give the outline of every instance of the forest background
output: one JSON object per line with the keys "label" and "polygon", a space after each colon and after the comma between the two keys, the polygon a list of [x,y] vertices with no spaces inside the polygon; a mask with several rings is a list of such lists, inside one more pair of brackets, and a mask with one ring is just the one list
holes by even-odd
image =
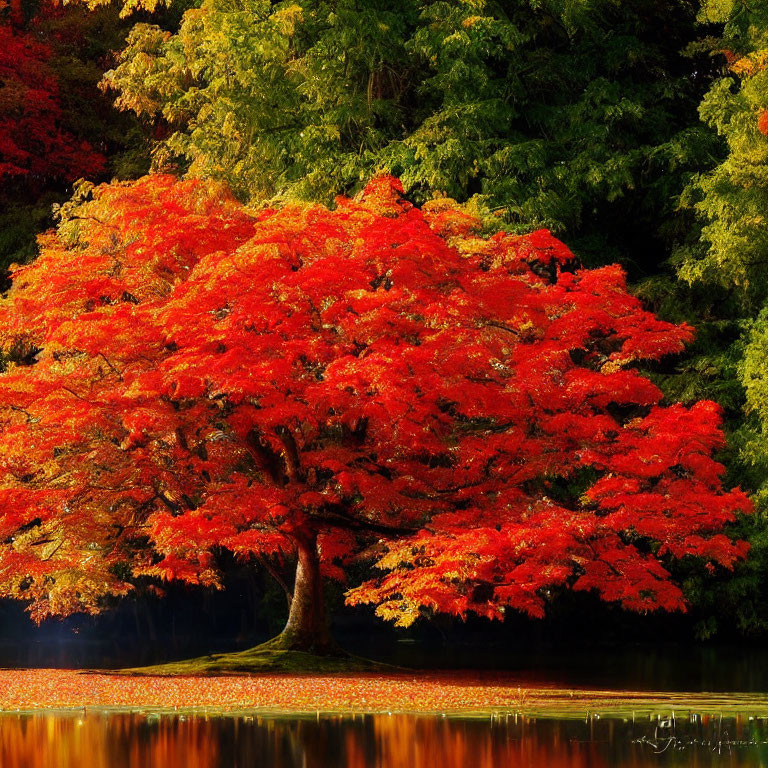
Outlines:
{"label": "forest background", "polygon": [[[562,598],[543,622],[513,617],[504,630],[442,621],[437,630],[453,638],[469,632],[547,637],[568,628],[569,637],[765,638],[768,626],[768,322],[768,5],[740,0],[357,0],[286,2],[215,0],[62,6],[14,0],[0,10],[0,269],[36,258],[36,235],[57,224],[66,228],[68,207],[87,198],[93,182],[137,178],[151,169],[225,180],[243,202],[258,203],[303,199],[330,203],[336,194],[354,194],[376,172],[400,176],[408,198],[417,203],[445,195],[465,203],[493,229],[527,232],[544,227],[568,244],[584,266],[623,264],[635,294],[662,319],[694,325],[697,338],[682,356],[648,369],[670,401],[715,400],[724,408],[728,438],[726,485],[739,485],[752,495],[758,509],[729,532],[751,543],[750,557],[730,574],[685,561],[676,573],[692,606],[686,616],[629,617],[584,595]],[[268,578],[254,583],[233,561],[226,566],[230,597],[201,595],[187,587],[170,587],[182,625],[199,623],[200,599],[218,631],[245,642],[278,628],[286,606]],[[67,632],[97,621],[112,631],[132,621],[144,631],[168,634],[170,617],[150,592],[143,592],[106,618],[73,620]],[[4,625],[22,627],[19,607],[3,604]]]}

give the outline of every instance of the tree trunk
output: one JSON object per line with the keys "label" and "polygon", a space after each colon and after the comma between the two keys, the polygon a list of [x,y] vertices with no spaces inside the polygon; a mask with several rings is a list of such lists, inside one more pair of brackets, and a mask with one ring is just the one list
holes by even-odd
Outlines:
{"label": "tree trunk", "polygon": [[297,540],[298,560],[294,587],[287,624],[279,636],[267,644],[272,648],[282,650],[295,650],[324,655],[339,655],[343,653],[331,636],[328,626],[324,608],[322,581],[316,533]]}

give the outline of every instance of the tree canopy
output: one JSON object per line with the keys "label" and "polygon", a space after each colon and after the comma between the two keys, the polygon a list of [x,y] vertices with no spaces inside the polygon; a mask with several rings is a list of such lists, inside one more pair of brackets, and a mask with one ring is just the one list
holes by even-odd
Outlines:
{"label": "tree canopy", "polygon": [[[206,263],[212,286],[225,271],[215,254],[239,254],[264,226],[312,229],[316,220],[354,240],[359,232],[326,208],[338,193],[355,195],[376,172],[399,176],[408,199],[447,248],[470,249],[463,265],[472,273],[470,254],[498,228],[525,237],[533,253],[552,248],[560,255],[519,258],[543,286],[528,285],[541,302],[522,335],[497,327],[513,357],[548,335],[556,301],[580,297],[572,310],[593,317],[581,286],[593,273],[601,302],[626,290],[620,270],[590,273],[579,268],[622,263],[644,307],[679,325],[659,325],[662,347],[617,362],[636,384],[641,364],[666,397],[622,390],[593,408],[625,429],[664,403],[680,401],[706,423],[702,446],[726,466],[725,487],[741,485],[765,507],[768,421],[765,192],[768,137],[768,16],[761,4],[714,0],[551,0],[498,1],[262,0],[91,0],[70,4],[9,0],[0,10],[0,290],[10,287],[6,265],[33,260],[35,235],[61,217],[59,232],[41,237],[41,265],[17,270],[5,304],[4,382],[37,381],[50,364],[51,407],[74,413],[70,425],[104,430],[88,440],[26,443],[30,433],[56,427],[12,397],[4,411],[19,420],[10,454],[28,470],[19,488],[62,497],[41,517],[9,516],[7,593],[31,598],[36,615],[100,608],[104,593],[123,594],[140,572],[217,583],[216,547],[169,545],[172,530],[193,518],[224,477],[255,469],[254,458],[222,459],[222,474],[191,480],[202,464],[180,469],[152,419],[179,419],[180,454],[214,451],[182,417],[218,425],[227,446],[246,439],[229,421],[234,391],[176,396],[144,376],[196,354],[206,371],[220,362],[211,350],[176,340],[168,320],[176,310],[202,335],[221,331],[195,304],[183,307],[181,287]],[[589,584],[588,568],[574,557],[565,564],[544,547],[539,564],[516,572],[531,594],[504,601],[502,588],[517,562],[501,556],[509,530],[489,534],[484,556],[460,563],[447,554],[480,539],[467,521],[465,534],[438,524],[477,502],[439,491],[444,502],[398,523],[403,537],[362,530],[359,513],[348,534],[318,532],[318,542],[339,541],[337,554],[319,559],[326,572],[340,576],[353,552],[380,558],[386,573],[350,594],[352,601],[376,601],[385,615],[407,624],[421,609],[499,614],[506,604],[534,613],[561,587]],[[763,515],[742,517],[728,536],[750,540],[753,554],[734,578],[704,570],[701,556],[672,567],[672,549],[633,528],[616,533],[622,543],[685,580],[686,597],[735,613],[743,627],[766,628],[768,540]],[[618,520],[589,489],[610,469],[585,448],[572,465],[546,465],[540,422],[551,414],[520,416],[531,419],[530,465],[521,496],[549,500],[571,532],[570,513]],[[479,430],[488,445],[508,438],[493,415],[470,417],[443,394],[439,440],[456,441],[428,465],[430,476],[456,470],[461,442]],[[632,388],[622,378],[606,378],[621,328],[597,327],[601,354],[575,346],[559,388],[585,367],[600,385]],[[96,444],[123,467],[113,503],[95,499],[96,471]],[[131,470],[164,465],[178,485],[141,501]],[[300,313],[290,329],[259,340],[289,360],[308,338]],[[289,559],[299,552],[279,523],[273,550],[230,548],[242,558]],[[147,386],[134,429],[120,377],[125,366]],[[78,348],[89,312],[111,346]],[[565,437],[567,404],[538,369],[540,390],[556,405]],[[142,176],[149,167],[150,144],[157,173],[132,185],[93,188],[91,183]],[[374,183],[365,200],[340,204],[381,216],[373,201],[387,197]],[[348,440],[349,424],[317,431],[319,444]],[[484,294],[462,310],[466,323],[493,309]],[[434,319],[412,310],[413,331],[399,345],[417,340]],[[715,407],[696,403],[711,398],[724,408],[728,447],[722,450]],[[292,397],[298,390],[293,367],[271,383]],[[340,278],[322,277],[329,296],[311,298],[321,315]],[[122,426],[154,448],[123,447]],[[266,445],[277,468],[287,449],[274,439]],[[467,368],[463,388],[488,392]],[[681,603],[676,587],[666,589],[656,602]],[[681,405],[663,411],[671,421],[692,412]],[[312,347],[332,353],[323,327]],[[95,395],[81,413],[66,399]],[[542,227],[564,239],[575,255],[544,235]],[[330,363],[307,356],[317,375]],[[536,536],[523,525],[518,537],[529,544]],[[330,249],[322,232],[306,236]],[[468,206],[461,210],[443,199],[447,194]],[[154,523],[168,517],[167,538]],[[337,263],[352,263],[342,247]],[[631,493],[651,493],[642,482]]]}
{"label": "tree canopy", "polygon": [[702,220],[701,245],[687,251],[681,267],[681,276],[688,281],[706,281],[728,287],[735,286],[760,300],[766,296],[765,272],[764,268],[768,229],[762,215],[768,203],[768,177],[766,173],[768,149],[768,12],[758,4],[753,10],[743,4],[710,2],[704,4],[703,18],[724,23],[722,36],[703,43],[722,55],[729,64],[724,76],[715,80],[700,107],[700,117],[726,139],[727,153],[723,161],[711,170],[700,174],[687,191],[685,200],[694,206]]}
{"label": "tree canopy", "polygon": [[0,23],[0,193],[12,182],[38,189],[53,180],[71,181],[82,176],[97,176],[104,170],[105,158],[89,144],[65,129],[67,118],[63,109],[57,76],[50,66],[52,49],[28,33]]}
{"label": "tree canopy", "polygon": [[111,6],[92,11],[78,5],[15,0],[0,10],[0,285],[4,285],[6,268],[10,263],[28,260],[36,255],[35,236],[53,225],[52,206],[63,203],[72,193],[72,184],[83,177],[98,182],[112,177],[125,178],[146,172],[148,165],[144,134],[134,117],[113,110],[108,97],[98,91],[98,84],[114,50],[123,46],[126,29],[118,20],[117,10]]}
{"label": "tree canopy", "polygon": [[672,558],[694,557],[729,569],[748,547],[723,535],[723,527],[751,507],[743,492],[723,490],[714,451],[723,444],[717,405],[664,405],[661,392],[636,367],[681,351],[693,331],[658,320],[628,293],[621,268],[579,269],[567,247],[547,233],[482,235],[480,221],[446,198],[415,208],[392,177],[376,177],[357,199],[338,198],[333,209],[311,203],[256,210],[243,207],[218,183],[151,174],[135,183],[102,186],[69,210],[59,233],[44,237],[37,261],[14,270],[12,288],[0,304],[0,343],[11,361],[0,378],[0,514],[2,592],[30,600],[36,616],[98,606],[99,593],[128,590],[130,573],[216,584],[216,552],[224,548],[244,558],[299,558],[287,640],[295,647],[318,647],[321,624],[320,575],[343,579],[345,564],[367,552],[385,572],[349,592],[350,602],[377,602],[380,615],[408,625],[422,610],[500,617],[509,608],[540,616],[553,589],[591,590],[632,610],[680,609],[685,602],[667,567]]}
{"label": "tree canopy", "polygon": [[398,174],[408,193],[425,202],[437,191],[463,201],[471,198],[504,215],[507,227],[523,233],[543,226],[568,238],[593,264],[633,259],[652,269],[661,259],[662,232],[670,228],[677,195],[695,170],[707,162],[716,145],[711,133],[697,122],[696,107],[708,83],[709,59],[687,59],[681,51],[699,35],[691,0],[495,2],[383,2],[379,0],[283,2],[205,0],[185,13],[177,30],[143,22],[135,25],[117,64],[106,76],[106,84],[117,92],[116,105],[158,122],[167,135],[154,153],[158,168],[174,161],[193,175],[225,179],[240,199],[291,198],[329,202],[335,194],[359,190],[374,171]]}
{"label": "tree canopy", "polygon": [[768,229],[764,215],[768,201],[768,14],[763,6],[712,1],[703,3],[702,20],[722,24],[721,35],[700,42],[728,64],[723,76],[713,82],[700,107],[701,117],[725,139],[726,151],[722,161],[696,176],[686,190],[681,202],[696,212],[700,225],[686,247],[679,248],[675,256],[680,278],[693,285],[714,287],[719,306],[715,314],[730,318],[737,331],[731,335],[729,355],[733,361],[727,376],[739,384],[743,410],[735,420],[741,432],[742,462],[756,466],[754,485],[760,489],[759,498],[765,497],[765,469],[768,464],[764,438],[768,415],[765,396],[766,340],[766,304],[768,297],[765,266],[768,249]]}

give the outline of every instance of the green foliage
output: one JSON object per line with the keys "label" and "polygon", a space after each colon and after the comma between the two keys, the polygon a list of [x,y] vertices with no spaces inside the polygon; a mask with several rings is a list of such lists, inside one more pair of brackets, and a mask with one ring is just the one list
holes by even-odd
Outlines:
{"label": "green foliage", "polygon": [[[705,41],[710,50],[729,65],[722,76],[713,83],[700,108],[701,117],[725,139],[725,157],[708,172],[699,174],[686,189],[681,203],[694,211],[701,225],[698,239],[692,239],[674,255],[680,276],[700,294],[708,292],[720,324],[738,331],[732,338],[709,339],[709,359],[713,353],[725,362],[721,377],[730,392],[728,407],[742,418],[738,427],[751,433],[768,425],[768,389],[763,381],[768,349],[765,338],[766,310],[759,311],[768,298],[768,219],[768,69],[768,11],[756,3],[754,8],[732,0],[706,0],[700,18],[723,24],[722,36]],[[764,463],[754,439],[745,437],[741,442],[743,468]],[[765,485],[765,478],[752,474],[757,488]],[[727,306],[718,301],[724,292],[731,298]],[[705,314],[700,307],[693,315],[703,319]],[[745,422],[743,408],[753,423]]]}
{"label": "green foliage", "polygon": [[664,258],[659,234],[673,214],[675,199],[693,171],[707,161],[715,147],[711,133],[697,123],[695,111],[707,79],[708,59],[694,65],[679,52],[697,36],[691,0],[531,0],[527,2],[396,0],[269,2],[265,0],[204,0],[199,8],[187,10],[176,35],[150,24],[137,24],[106,84],[118,92],[118,106],[159,122],[169,133],[154,152],[156,167],[176,163],[196,175],[225,178],[242,199],[287,198],[330,200],[336,193],[355,191],[374,171],[398,174],[412,198],[421,201],[439,192],[463,201],[475,196],[520,232],[543,226],[565,235],[589,264],[635,260],[647,271]]}
{"label": "green foliage", "polygon": [[35,239],[38,233],[50,227],[53,222],[51,213],[53,204],[59,199],[57,195],[47,195],[34,202],[27,204],[14,202],[4,206],[0,212],[0,270],[11,263],[24,263],[32,259],[36,253]]}
{"label": "green foliage", "polygon": [[673,322],[695,321],[695,337],[682,356],[665,361],[653,371],[653,378],[662,389],[669,400],[691,403],[700,399],[712,399],[724,408],[727,418],[734,424],[742,418],[744,402],[744,392],[738,377],[738,367],[741,356],[740,340],[743,330],[743,323],[739,318],[740,304],[735,294],[700,284],[689,286],[674,279],[671,275],[662,273],[634,285],[634,293],[659,316]]}
{"label": "green foliage", "polygon": [[744,301],[763,301],[767,294],[768,284],[765,267],[768,238],[768,136],[768,8],[759,3],[747,5],[739,0],[703,0],[701,20],[723,24],[722,37],[708,39],[704,44],[720,61],[727,62],[721,77],[713,83],[700,106],[700,118],[722,136],[728,150],[723,160],[710,171],[700,174],[689,186],[681,202],[695,210],[703,224],[700,242],[678,253],[680,276],[688,282],[705,282],[730,288],[735,286],[744,292]]}
{"label": "green foliage", "polygon": [[743,455],[750,465],[760,469],[760,481],[754,486],[757,490],[756,499],[761,510],[768,511],[768,450],[765,445],[768,435],[768,349],[768,307],[765,307],[753,323],[744,346],[744,353],[739,370],[741,381],[746,394],[746,410],[753,426],[744,442]]}
{"label": "green foliage", "polygon": [[[747,4],[739,0],[703,0],[700,21],[720,25],[719,34],[705,39],[697,46],[721,66],[720,77],[713,82],[699,109],[701,119],[721,136],[724,152],[691,181],[681,198],[682,207],[694,213],[700,225],[692,228],[687,244],[677,250],[673,260],[682,279],[689,284],[694,295],[709,297],[704,303],[684,308],[687,317],[696,319],[700,335],[689,364],[702,374],[696,386],[706,385],[727,409],[729,424],[729,448],[724,457],[731,479],[753,491],[759,514],[741,523],[737,532],[749,540],[753,549],[747,562],[737,567],[735,576],[727,579],[700,573],[689,576],[689,594],[701,613],[700,634],[711,636],[726,619],[747,634],[768,630],[767,578],[768,570],[768,453],[765,442],[768,431],[768,308],[764,308],[768,299],[768,96],[768,7],[760,3]],[[718,327],[725,333],[711,332]]]}

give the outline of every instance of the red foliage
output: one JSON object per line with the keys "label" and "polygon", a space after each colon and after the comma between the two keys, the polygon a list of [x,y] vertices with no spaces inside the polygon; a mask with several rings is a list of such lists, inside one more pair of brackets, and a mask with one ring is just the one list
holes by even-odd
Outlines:
{"label": "red foliage", "polygon": [[[0,377],[0,481],[5,574],[18,573],[13,590],[33,599],[40,613],[62,609],[48,599],[58,574],[98,568],[112,580],[103,589],[124,588],[113,565],[130,561],[134,572],[212,584],[217,578],[212,552],[221,546],[241,555],[291,555],[297,543],[315,542],[328,574],[340,577],[347,558],[376,543],[385,575],[350,592],[351,602],[377,602],[380,615],[408,624],[422,609],[499,616],[509,607],[541,616],[550,589],[591,589],[634,610],[683,608],[682,594],[663,565],[667,558],[693,555],[729,567],[747,548],[722,534],[724,525],[751,507],[742,493],[721,488],[722,467],[711,457],[723,442],[715,404],[662,407],[660,391],[632,365],[681,351],[692,329],[659,321],[628,293],[621,268],[576,269],[571,252],[548,234],[477,236],[478,223],[444,200],[417,210],[401,198],[396,180],[376,178],[358,200],[340,198],[334,211],[313,204],[257,213],[245,210],[215,184],[154,175],[132,184],[99,187],[76,221],[79,241],[70,246],[51,234],[37,262],[14,270],[12,291],[0,305],[0,342],[21,361]],[[40,539],[62,542],[55,554],[41,557]],[[135,546],[147,535],[156,555]]]}
{"label": "red foliage", "polygon": [[106,159],[89,145],[68,132],[63,125],[64,115],[56,76],[50,64],[52,52],[48,46],[36,40],[31,32],[0,25],[0,186],[13,182],[37,188],[52,180],[72,181],[81,177],[91,177],[103,172]]}
{"label": "red foliage", "polygon": [[758,128],[762,134],[768,136],[768,110],[763,110],[760,115],[758,122]]}

